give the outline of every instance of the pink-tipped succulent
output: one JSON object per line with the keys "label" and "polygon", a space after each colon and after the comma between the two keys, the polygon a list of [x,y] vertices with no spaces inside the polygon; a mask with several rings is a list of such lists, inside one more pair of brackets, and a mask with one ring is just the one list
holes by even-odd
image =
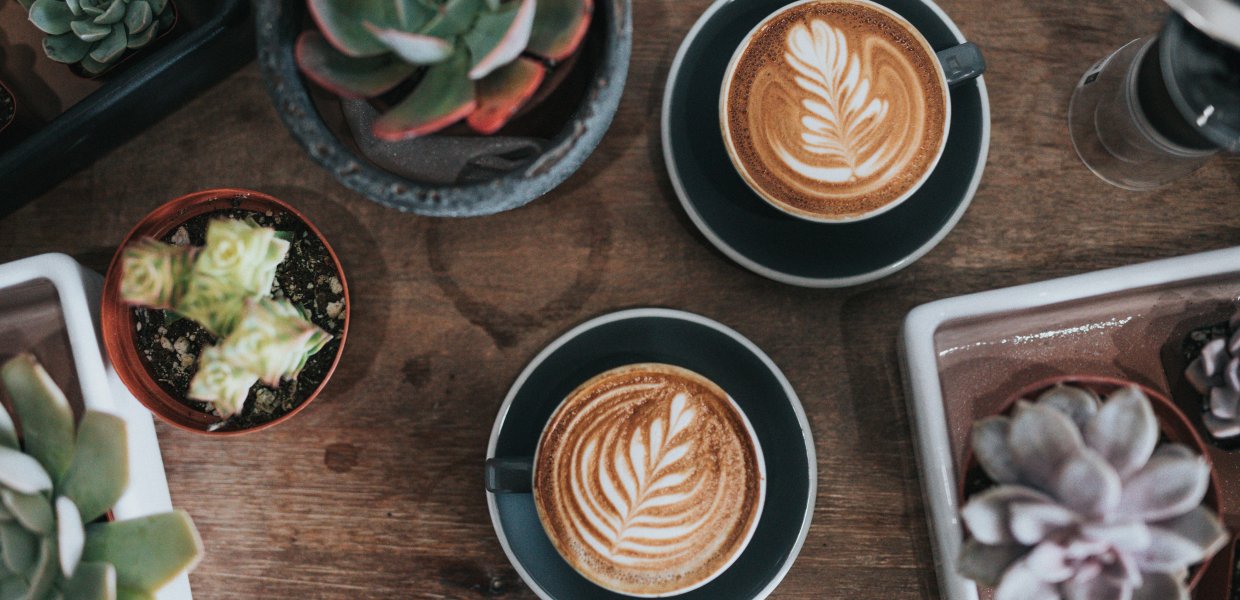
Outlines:
{"label": "pink-tipped succulent", "polygon": [[973,448],[981,467],[997,485],[973,496],[960,513],[972,537],[965,542],[960,561],[961,574],[995,588],[995,600],[1187,600],[1186,570],[1211,556],[1225,544],[1228,536],[1214,512],[1202,505],[1210,480],[1208,463],[1184,446],[1170,443],[1159,445],[1159,425],[1148,398],[1136,386],[1120,389],[1104,401],[1084,388],[1062,385],[1045,392],[1035,403],[1020,401],[1011,417],[997,416],[976,422],[972,435]]}
{"label": "pink-tipped succulent", "polygon": [[1237,438],[1240,434],[1240,306],[1228,322],[1228,334],[1208,341],[1186,371],[1186,379],[1204,397],[1206,410],[1203,414],[1203,421],[1212,436],[1220,440]]}
{"label": "pink-tipped succulent", "polygon": [[344,98],[363,99],[383,95],[412,79],[412,90],[374,122],[373,133],[379,139],[395,141],[431,134],[464,118],[477,133],[494,134],[516,115],[541,86],[548,68],[572,55],[579,48],[591,19],[594,0],[307,0],[318,29],[302,32],[295,51],[300,69],[314,82]]}

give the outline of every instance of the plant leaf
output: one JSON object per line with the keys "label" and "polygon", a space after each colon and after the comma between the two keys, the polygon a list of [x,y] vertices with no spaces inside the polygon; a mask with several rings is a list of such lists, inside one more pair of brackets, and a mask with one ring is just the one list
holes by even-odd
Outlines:
{"label": "plant leaf", "polygon": [[298,64],[304,74],[317,84],[344,98],[364,98],[376,96],[388,91],[412,75],[418,67],[395,59],[390,55],[362,58],[353,58],[339,52],[317,31],[309,30],[302,33],[298,40],[295,52]]}
{"label": "plant leaf", "polygon": [[1041,405],[1024,403],[1018,405],[1010,426],[1008,443],[1016,466],[1026,480],[1044,491],[1050,489],[1056,475],[1065,463],[1084,448],[1080,433],[1069,417],[1056,409]]}
{"label": "plant leaf", "polygon": [[404,31],[416,31],[421,29],[438,14],[438,9],[427,6],[417,0],[393,0],[395,4],[395,14],[397,18],[397,26]]}
{"label": "plant leaf", "polygon": [[144,31],[151,26],[154,20],[154,14],[149,3],[144,0],[133,0],[128,6],[125,16],[125,28],[129,35],[133,35],[138,33]]}
{"label": "plant leaf", "polygon": [[84,562],[79,565],[72,577],[68,579],[64,585],[63,593],[66,599],[81,600],[115,600],[117,596],[116,575],[115,569],[111,564],[98,562]]}
{"label": "plant leaf", "polygon": [[126,50],[127,37],[124,24],[117,23],[112,25],[111,32],[105,38],[98,42],[89,54],[90,57],[102,64],[108,64],[116,60]]}
{"label": "plant leaf", "polygon": [[28,594],[30,598],[45,598],[52,588],[57,578],[59,570],[55,536],[43,537],[39,548],[38,560],[30,577]]}
{"label": "plant leaf", "polygon": [[593,0],[537,0],[537,8],[531,32],[527,50],[555,63],[562,61],[576,52],[585,37],[592,19]]}
{"label": "plant leaf", "polygon": [[55,483],[61,477],[71,461],[74,444],[74,429],[73,414],[67,399],[48,374],[32,355],[23,353],[11,359],[0,367],[0,378],[8,391],[22,428],[26,452],[40,462]]}
{"label": "plant leaf", "polygon": [[28,587],[26,583],[20,576],[14,575],[6,577],[0,577],[0,600],[22,600],[27,597]]}
{"label": "plant leaf", "polygon": [[1146,466],[1131,476],[1125,483],[1120,503],[1122,514],[1151,521],[1172,518],[1188,512],[1201,503],[1209,486],[1209,466],[1199,457],[1166,456],[1160,454],[1150,459]]}
{"label": "plant leaf", "polygon": [[55,505],[59,562],[63,573],[65,577],[72,577],[79,563],[85,539],[82,517],[72,500],[64,496],[56,497]]}
{"label": "plant leaf", "polygon": [[13,522],[0,523],[0,557],[8,568],[14,573],[25,574],[34,567],[39,543],[39,538],[17,523]]}
{"label": "plant leaf", "polygon": [[103,13],[94,19],[94,24],[105,25],[111,25],[119,22],[124,18],[127,11],[127,6],[125,2],[121,0],[113,0],[112,2]]}
{"label": "plant leaf", "polygon": [[141,592],[151,592],[160,588],[181,572],[191,568],[199,561],[203,550],[201,541],[189,515],[180,509],[171,512],[128,520],[94,524],[87,526],[87,537],[82,560],[92,562],[106,562],[116,566],[118,587]]}
{"label": "plant leaf", "polygon": [[29,19],[38,29],[50,35],[59,35],[69,32],[73,22],[73,14],[67,3],[61,0],[36,0],[29,8]]}
{"label": "plant leaf", "polygon": [[125,421],[117,416],[89,410],[78,425],[77,450],[57,492],[71,499],[81,514],[82,522],[92,522],[105,514],[123,494],[129,483],[127,435]]}
{"label": "plant leaf", "polygon": [[34,494],[52,489],[52,480],[37,460],[30,456],[6,446],[0,448],[0,485],[18,492],[26,494]]}
{"label": "plant leaf", "polygon": [[468,52],[457,52],[448,61],[429,67],[425,76],[410,96],[376,120],[373,127],[374,136],[387,141],[398,141],[432,133],[465,117],[476,108],[473,82],[468,79],[467,74],[469,63]]}
{"label": "plant leaf", "polygon": [[42,45],[46,55],[51,59],[58,62],[69,64],[78,63],[89,52],[91,44],[82,40],[75,34],[71,32],[59,35],[43,37]]}
{"label": "plant leaf", "polygon": [[1003,484],[1020,482],[1020,473],[1016,466],[1009,444],[1010,419],[1002,416],[993,416],[976,421],[972,427],[971,442],[975,456],[983,470],[997,483]]}
{"label": "plant leaf", "polygon": [[1159,433],[1158,420],[1145,394],[1136,386],[1128,386],[1110,395],[1097,414],[1083,431],[1086,443],[1097,451],[1114,467],[1121,477],[1126,479],[1149,460],[1157,444]]}
{"label": "plant leaf", "polygon": [[391,28],[386,28],[366,23],[367,29],[378,39],[388,46],[392,52],[407,62],[417,65],[429,65],[442,62],[452,55],[454,48],[450,42],[442,38],[415,33],[406,32]]}
{"label": "plant leaf", "polygon": [[96,42],[105,38],[112,32],[112,27],[105,25],[99,25],[89,21],[81,20],[71,22],[70,28],[79,38],[86,42]]}
{"label": "plant leaf", "polygon": [[[4,447],[16,450],[20,450],[15,423],[4,406],[0,403],[0,447]],[[0,481],[2,481],[4,470],[0,468]]]}
{"label": "plant leaf", "polygon": [[493,134],[502,128],[525,105],[538,89],[545,77],[546,69],[543,65],[526,58],[518,59],[494,71],[476,84],[477,102],[477,109],[468,116],[467,121],[474,130],[485,135]]}
{"label": "plant leaf", "polygon": [[128,36],[126,43],[126,48],[133,49],[141,48],[145,46],[155,39],[159,28],[156,26],[150,26],[136,35]]}
{"label": "plant leaf", "polygon": [[525,48],[529,40],[536,9],[535,0],[515,0],[502,6],[498,11],[484,12],[478,16],[473,29],[464,35],[465,44],[469,47],[473,62],[469,71],[469,78],[476,80],[482,79],[496,69],[516,59]]}
{"label": "plant leaf", "polygon": [[308,0],[308,5],[312,16],[329,43],[348,56],[358,57],[377,56],[388,52],[389,48],[366,28],[365,23],[387,28],[398,28],[400,23],[400,17],[396,13],[396,5],[390,1],[364,0]]}
{"label": "plant leaf", "polygon": [[445,38],[453,38],[464,33],[470,29],[474,23],[476,17],[483,8],[483,0],[449,0],[441,6],[437,15],[429,21],[420,32],[424,34]]}
{"label": "plant leaf", "polygon": [[0,489],[0,500],[17,521],[28,530],[36,534],[45,535],[53,533],[55,524],[52,509],[48,500],[43,494],[21,494],[9,489]]}

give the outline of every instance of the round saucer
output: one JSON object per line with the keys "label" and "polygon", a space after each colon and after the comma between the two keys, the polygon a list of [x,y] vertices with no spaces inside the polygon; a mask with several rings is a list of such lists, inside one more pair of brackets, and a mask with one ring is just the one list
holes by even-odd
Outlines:
{"label": "round saucer", "polygon": [[[866,220],[848,223],[817,223],[789,216],[766,203],[746,185],[734,168],[723,144],[717,109],[722,79],[733,50],[757,23],[792,0],[718,0],[700,18],[683,41],[670,70],[663,103],[662,136],[665,161],[676,193],[690,218],[712,244],[737,263],[761,275],[784,283],[809,287],[839,287],[859,284],[887,276],[919,259],[940,242],[962,217],[977,189],[985,165],[990,135],[989,103],[982,77],[951,88],[952,119],[944,154],[932,174],[915,194],[893,210]],[[911,21],[937,51],[966,41],[956,26],[931,0],[875,0]]]}
{"label": "round saucer", "polygon": [[[722,324],[695,314],[668,309],[642,308],[621,311],[597,317],[561,335],[534,358],[515,381],[498,413],[486,457],[532,457],[545,423],[567,394],[590,377],[612,368],[632,363],[657,362],[681,366],[707,377],[724,389],[740,406],[760,440],[767,471],[767,494],[758,525],[749,545],[723,574],[700,588],[672,597],[687,600],[765,599],[783,579],[803,545],[810,524],[817,490],[817,469],[814,445],[805,413],[791,385],[767,355],[746,338]],[[606,591],[582,577],[558,555],[541,526],[530,493],[486,494],[491,519],[504,551],[524,581],[544,600],[623,599],[631,596]]]}

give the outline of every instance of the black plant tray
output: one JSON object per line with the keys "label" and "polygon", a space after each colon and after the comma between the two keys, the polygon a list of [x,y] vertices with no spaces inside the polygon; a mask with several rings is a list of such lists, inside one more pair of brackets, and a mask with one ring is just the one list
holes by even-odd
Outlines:
{"label": "black plant tray", "polygon": [[79,77],[68,66],[55,63],[44,57],[38,41],[43,34],[22,18],[25,11],[15,2],[0,1],[0,78],[13,92],[17,102],[17,121],[0,135],[0,216],[6,215],[176,109],[214,83],[254,58],[254,30],[247,0],[172,0],[178,15],[176,27],[149,47],[135,52],[98,79]]}

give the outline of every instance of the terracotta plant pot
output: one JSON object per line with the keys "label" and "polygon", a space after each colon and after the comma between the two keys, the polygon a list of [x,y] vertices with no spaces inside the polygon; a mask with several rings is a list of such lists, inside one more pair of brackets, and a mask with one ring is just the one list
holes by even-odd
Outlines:
{"label": "terracotta plant pot", "polygon": [[[237,435],[269,428],[285,421],[304,409],[318,396],[333,374],[342,355],[348,331],[351,306],[346,278],[335,253],[324,237],[304,215],[280,200],[262,193],[238,189],[215,189],[193,193],[168,202],[145,217],[123,240],[108,269],[104,285],[101,313],[101,325],[105,348],[120,378],[138,400],[161,419],[179,428],[198,433],[220,436]],[[339,343],[322,380],[300,404],[276,418],[246,427],[218,429],[224,421],[213,413],[197,410],[182,400],[175,397],[155,379],[140,352],[135,337],[135,309],[123,301],[120,295],[122,250],[131,242],[142,237],[163,239],[192,218],[219,211],[235,209],[266,213],[285,213],[299,221],[322,243],[330,258],[343,291],[344,308],[341,314],[341,329],[335,336]]]}
{"label": "terracotta plant pot", "polygon": [[[1217,514],[1222,515],[1222,499],[1219,482],[1206,445],[1186,416],[1174,403],[1163,394],[1141,384],[1117,378],[1087,375],[1065,375],[1043,380],[1024,388],[1003,402],[997,414],[1009,415],[1020,399],[1033,400],[1045,391],[1059,384],[1067,384],[1089,389],[1104,398],[1125,386],[1136,385],[1149,399],[1153,410],[1159,421],[1162,443],[1168,442],[1183,444],[1201,456],[1210,469],[1210,484],[1203,503]],[[979,478],[986,478],[970,446],[965,457],[965,468],[961,472],[957,489],[962,507],[970,496],[985,489],[975,485]],[[1201,563],[1190,569],[1189,589],[1194,590],[1208,570],[1213,557],[1209,557]],[[1215,556],[1229,554],[1230,543]]]}

